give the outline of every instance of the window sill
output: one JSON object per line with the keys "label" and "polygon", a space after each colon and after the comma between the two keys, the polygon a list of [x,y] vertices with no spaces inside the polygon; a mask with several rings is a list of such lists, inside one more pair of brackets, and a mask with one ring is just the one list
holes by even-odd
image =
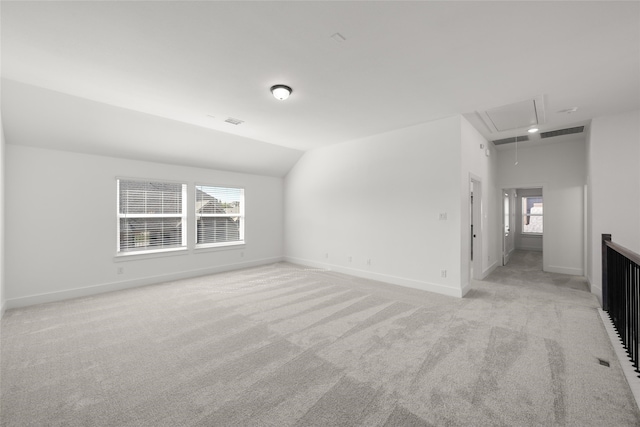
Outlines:
{"label": "window sill", "polygon": [[543,237],[543,233],[519,233],[524,237]]}
{"label": "window sill", "polygon": [[195,253],[200,253],[204,252],[217,251],[232,249],[239,249],[245,247],[245,241],[241,241],[239,242],[233,242],[221,244],[210,244],[196,245],[195,249]]}
{"label": "window sill", "polygon": [[188,253],[188,248],[184,247],[179,248],[165,249],[159,250],[147,251],[131,252],[119,253],[114,256],[114,261],[118,262],[135,260],[148,259],[171,256],[184,255]]}

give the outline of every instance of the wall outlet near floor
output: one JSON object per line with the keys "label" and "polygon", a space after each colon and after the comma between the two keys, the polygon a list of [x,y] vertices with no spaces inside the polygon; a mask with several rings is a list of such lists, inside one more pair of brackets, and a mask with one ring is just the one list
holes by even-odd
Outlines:
{"label": "wall outlet near floor", "polygon": [[445,212],[443,213],[439,213],[439,220],[447,220],[447,213]]}
{"label": "wall outlet near floor", "polygon": [[327,253],[329,252],[325,253],[325,258],[328,259],[329,257],[329,253]]}
{"label": "wall outlet near floor", "polygon": [[371,259],[369,259],[371,258],[367,259],[367,265],[370,266],[371,264]]}
{"label": "wall outlet near floor", "polygon": [[441,270],[441,276],[442,278],[446,278],[447,276],[447,270]]}
{"label": "wall outlet near floor", "polygon": [[120,275],[124,274],[124,267],[118,267],[117,270],[117,274]]}
{"label": "wall outlet near floor", "polygon": [[240,257],[243,258],[244,257],[244,253],[242,250],[240,253]]}
{"label": "wall outlet near floor", "polygon": [[351,256],[348,257],[348,262],[352,263],[351,262],[353,261],[353,257]]}

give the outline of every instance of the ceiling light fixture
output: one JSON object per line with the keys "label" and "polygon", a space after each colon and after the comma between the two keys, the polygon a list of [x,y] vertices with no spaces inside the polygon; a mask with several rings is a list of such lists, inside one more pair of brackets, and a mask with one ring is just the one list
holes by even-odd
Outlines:
{"label": "ceiling light fixture", "polygon": [[527,132],[531,133],[535,133],[539,131],[539,129],[535,127],[533,127],[527,130],[529,131]]}
{"label": "ceiling light fixture", "polygon": [[285,100],[289,97],[292,92],[292,90],[289,86],[283,85],[275,85],[270,88],[270,90],[275,98],[279,100]]}

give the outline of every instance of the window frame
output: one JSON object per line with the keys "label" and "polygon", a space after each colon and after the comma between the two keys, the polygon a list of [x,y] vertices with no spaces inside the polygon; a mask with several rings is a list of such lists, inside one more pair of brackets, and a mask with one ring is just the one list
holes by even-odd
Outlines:
{"label": "window frame", "polygon": [[[245,236],[245,188],[237,186],[225,186],[199,183],[195,183],[194,188],[194,242],[196,250],[221,248],[246,245]],[[205,214],[199,213],[197,208],[198,198],[198,192],[204,187],[215,189],[225,189],[240,190],[239,213],[219,214]],[[207,243],[198,243],[199,227],[199,220],[202,218],[234,218],[237,217],[239,222],[239,239],[236,241],[231,241]]]}
{"label": "window frame", "polygon": [[[544,204],[543,197],[540,195],[530,196],[521,196],[521,207],[522,211],[521,218],[521,235],[528,236],[543,236],[544,232]],[[525,231],[524,226],[525,226],[524,222],[527,217],[531,220],[531,217],[540,217],[542,220],[542,232],[531,232]],[[527,199],[540,199],[543,206],[543,213],[526,213],[525,203]]]}
{"label": "window frame", "polygon": [[[188,244],[187,240],[188,232],[188,225],[187,221],[188,213],[187,209],[188,185],[186,182],[161,179],[133,178],[124,177],[116,177],[116,258],[144,255],[167,254],[171,252],[182,252],[188,250]],[[176,184],[181,185],[181,212],[177,214],[150,214],[146,213],[142,214],[124,214],[120,212],[120,207],[121,203],[120,196],[120,185],[121,181],[129,181],[147,183],[170,184]],[[149,249],[128,251],[121,248],[121,219],[126,218],[181,218],[181,242],[179,247]]]}

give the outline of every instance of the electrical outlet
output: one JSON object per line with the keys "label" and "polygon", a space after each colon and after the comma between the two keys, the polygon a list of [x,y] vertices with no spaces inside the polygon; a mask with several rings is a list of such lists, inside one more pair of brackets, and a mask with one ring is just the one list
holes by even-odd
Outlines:
{"label": "electrical outlet", "polygon": [[371,264],[371,259],[368,259],[367,261],[367,265],[370,266]]}
{"label": "electrical outlet", "polygon": [[327,253],[329,252],[325,253],[325,258],[328,259],[329,257],[329,253]]}
{"label": "electrical outlet", "polygon": [[441,270],[441,276],[442,278],[446,278],[447,276],[447,270]]}
{"label": "electrical outlet", "polygon": [[244,253],[242,250],[240,253],[240,257],[243,258],[244,257]]}
{"label": "electrical outlet", "polygon": [[447,220],[447,214],[445,211],[444,213],[440,213],[439,216],[439,220]]}
{"label": "electrical outlet", "polygon": [[349,256],[348,258],[348,262],[350,262],[351,263],[353,259],[352,256]]}
{"label": "electrical outlet", "polygon": [[118,267],[117,270],[117,274],[119,275],[124,274],[124,267]]}

